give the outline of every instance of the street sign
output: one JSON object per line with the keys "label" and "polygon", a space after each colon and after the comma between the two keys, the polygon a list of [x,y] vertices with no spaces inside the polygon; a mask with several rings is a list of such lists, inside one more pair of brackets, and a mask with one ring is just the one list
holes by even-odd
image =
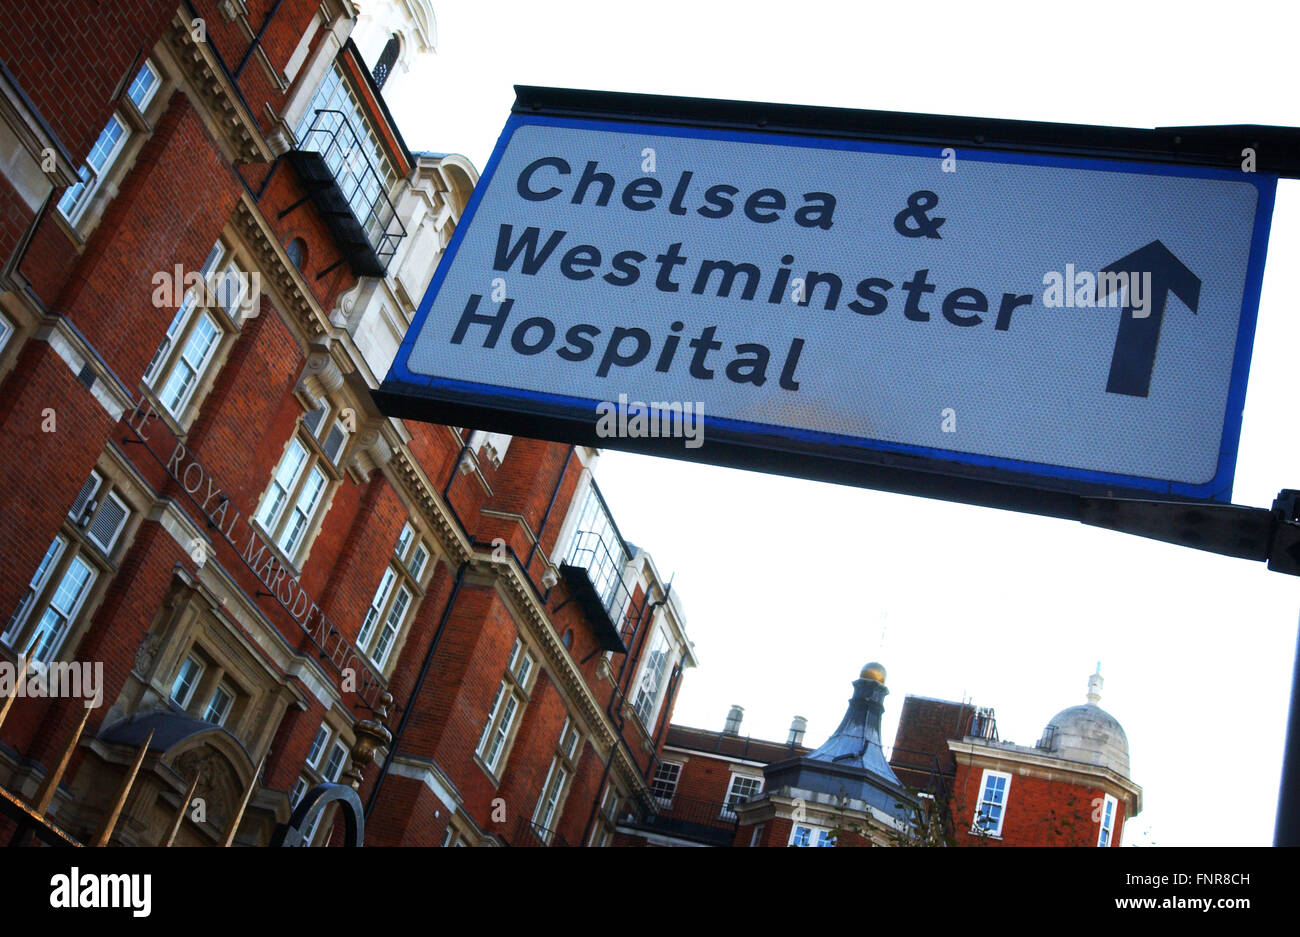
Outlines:
{"label": "street sign", "polygon": [[703,126],[707,121],[638,120],[635,113],[575,117],[515,108],[377,398],[391,414],[1034,510],[1054,493],[1229,501],[1276,178],[1243,153],[1239,165],[1192,165],[1184,154],[1113,152],[1101,144],[1073,149],[1101,156],[990,147],[955,135],[943,146],[942,119],[931,118],[933,145],[856,135]]}

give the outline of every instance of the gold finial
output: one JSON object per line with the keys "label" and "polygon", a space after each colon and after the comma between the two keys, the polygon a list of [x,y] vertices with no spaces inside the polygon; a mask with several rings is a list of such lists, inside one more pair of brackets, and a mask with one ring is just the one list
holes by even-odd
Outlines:
{"label": "gold finial", "polygon": [[864,666],[860,674],[860,679],[868,679],[884,685],[886,681],[886,670],[884,666],[877,662],[871,662]]}
{"label": "gold finial", "polygon": [[384,692],[381,697],[379,706],[375,712],[375,718],[358,722],[354,727],[356,741],[351,751],[350,766],[343,773],[343,779],[355,789],[359,789],[363,779],[363,771],[374,762],[375,751],[392,743],[392,736],[385,723],[388,717],[388,710],[393,702],[392,693]]}

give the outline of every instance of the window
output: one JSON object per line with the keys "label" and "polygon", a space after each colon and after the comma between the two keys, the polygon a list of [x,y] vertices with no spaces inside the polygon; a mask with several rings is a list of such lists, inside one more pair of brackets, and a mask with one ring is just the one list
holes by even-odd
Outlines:
{"label": "window", "polygon": [[378,89],[382,89],[391,73],[392,68],[396,64],[400,50],[400,41],[397,35],[393,34],[385,45],[373,70],[372,76]]}
{"label": "window", "polygon": [[226,719],[229,714],[236,695],[234,690],[227,684],[222,683],[216,687],[205,709],[203,718],[207,721],[220,726],[224,725]]}
{"label": "window", "polygon": [[605,609],[615,621],[631,598],[622,580],[623,571],[630,559],[629,552],[593,480],[577,517],[564,560],[567,564],[585,569]]}
{"label": "window", "polygon": [[306,760],[308,767],[315,768],[319,765],[320,759],[324,751],[327,740],[328,742],[329,730],[323,723],[315,735]]}
{"label": "window", "polygon": [[[320,774],[319,783],[333,783],[337,782],[346,763],[349,753],[347,746],[341,740],[335,739],[327,761]],[[304,834],[306,843],[312,843],[326,814],[332,812],[327,809],[319,812],[309,830]]]}
{"label": "window", "polygon": [[0,313],[0,354],[4,351],[15,331],[15,327],[5,314]]}
{"label": "window", "polygon": [[131,513],[127,503],[99,471],[92,471],[70,508],[64,530],[52,540],[31,579],[0,640],[32,660],[48,664],[56,659],[79,616],[92,589],[119,543]]}
{"label": "window", "polygon": [[526,693],[534,662],[532,656],[522,645],[520,640],[516,638],[508,661],[506,674],[496,692],[489,710],[488,718],[475,752],[494,776],[502,764],[520,711],[526,700]]}
{"label": "window", "polygon": [[[131,132],[129,118],[125,111],[111,114],[108,122],[100,133],[79,170],[79,181],[66,189],[57,204],[58,210],[69,223],[76,224],[84,214],[107,174],[124,149]],[[138,114],[143,114],[161,83],[158,70],[147,60],[128,87],[127,97]]]}
{"label": "window", "polygon": [[981,800],[975,816],[973,830],[988,836],[1000,836],[1003,825],[1007,797],[1011,775],[986,769],[983,774],[981,785]]}
{"label": "window", "polygon": [[301,149],[320,153],[354,215],[365,230],[370,243],[374,246],[392,220],[392,210],[386,197],[397,177],[379,137],[365,116],[365,111],[337,61],[327,73],[303,116],[295,134]]}
{"label": "window", "polygon": [[344,418],[342,409],[338,414],[334,414],[330,405],[324,398],[319,398],[314,409],[303,416],[302,424],[312,438],[318,442],[322,452],[332,465],[336,466],[349,438],[348,421]]}
{"label": "window", "polygon": [[650,786],[651,792],[662,807],[668,809],[671,805],[680,776],[682,766],[678,763],[664,761],[659,764]]}
{"label": "window", "polygon": [[536,833],[548,844],[554,836],[552,826],[557,816],[560,801],[569,777],[569,768],[558,756],[553,760],[543,787],[543,793],[537,804],[533,819],[533,825]]}
{"label": "window", "polygon": [[[295,807],[306,793],[319,784],[337,782],[347,764],[351,749],[341,736],[323,723],[315,735],[302,772],[297,780],[291,793],[291,806]],[[309,830],[304,833],[306,843],[310,844],[315,837],[324,815],[332,812],[328,808],[319,814]],[[325,751],[329,752],[322,767],[321,762]]]}
{"label": "window", "polygon": [[146,61],[130,85],[127,93],[128,97],[141,114],[145,111],[160,83],[160,78],[158,72],[152,64]]}
{"label": "window", "polygon": [[593,830],[589,845],[596,847],[604,847],[609,846],[613,838],[613,832],[618,820],[618,811],[622,796],[612,782],[605,790],[600,803],[598,821]]}
{"label": "window", "polygon": [[105,555],[111,554],[131,512],[128,505],[105,481],[104,477],[98,471],[93,471],[80,490],[68,517],[79,528],[85,531],[85,537]]}
{"label": "window", "polygon": [[286,255],[292,264],[302,272],[304,266],[306,255],[306,246],[305,241],[301,238],[293,238],[285,247]]}
{"label": "window", "polygon": [[331,783],[337,781],[340,776],[348,755],[348,749],[341,741],[336,740],[322,773],[326,780]]}
{"label": "window", "polygon": [[193,695],[204,669],[203,664],[191,656],[185,658],[172,685],[170,693],[172,700],[183,708],[187,707]]}
{"label": "window", "polygon": [[758,795],[762,791],[763,778],[740,774],[733,774],[722,811],[722,817],[729,819],[734,819],[736,815],[733,808],[737,805],[745,802]]}
{"label": "window", "polygon": [[320,518],[320,510],[331,484],[340,477],[337,465],[349,436],[343,418],[335,416],[328,402],[321,399],[315,409],[304,415],[300,429],[288,443],[255,515],[256,521],[286,557],[296,563],[311,530]]}
{"label": "window", "polygon": [[661,626],[655,633],[645,659],[634,697],[633,708],[647,730],[652,730],[658,714],[658,707],[665,684],[671,652],[666,627]]}
{"label": "window", "polygon": [[394,561],[384,572],[358,634],[357,644],[379,668],[384,667],[414,603],[414,598],[420,588],[430,551],[425,544],[417,539],[413,527],[407,522],[400,531],[394,553]]}
{"label": "window", "polygon": [[174,418],[181,419],[194,394],[208,373],[222,339],[239,328],[243,320],[250,276],[241,269],[228,248],[219,240],[212,248],[199,271],[203,283],[194,285],[179,300],[179,305],[164,337],[145,371],[143,381],[155,394],[165,410]]}
{"label": "window", "polygon": [[834,847],[837,839],[831,835],[830,831],[822,828],[799,824],[793,826],[789,845],[795,847]]}
{"label": "window", "polygon": [[581,743],[581,736],[577,728],[567,716],[561,734],[559,747],[562,756],[572,763],[576,761],[576,757]]}
{"label": "window", "polygon": [[1116,798],[1110,795],[1105,795],[1102,810],[1098,843],[1098,847],[1107,847],[1112,845],[1113,831],[1118,806]]}

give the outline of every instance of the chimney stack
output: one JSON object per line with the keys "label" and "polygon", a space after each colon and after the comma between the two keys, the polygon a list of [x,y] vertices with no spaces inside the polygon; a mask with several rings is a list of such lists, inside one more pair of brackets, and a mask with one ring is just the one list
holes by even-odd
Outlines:
{"label": "chimney stack", "polygon": [[738,735],[741,722],[743,718],[743,707],[736,705],[732,705],[729,710],[724,727],[723,733],[727,735]]}
{"label": "chimney stack", "polygon": [[789,732],[787,743],[792,746],[802,746],[803,740],[807,725],[807,721],[805,717],[799,716],[795,716],[792,721]]}

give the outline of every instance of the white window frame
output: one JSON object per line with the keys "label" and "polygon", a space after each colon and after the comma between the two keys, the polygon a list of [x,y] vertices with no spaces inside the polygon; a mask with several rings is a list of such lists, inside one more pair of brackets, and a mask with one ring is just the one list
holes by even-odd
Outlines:
{"label": "white window frame", "polygon": [[[972,824],[972,831],[978,835],[1000,838],[1004,826],[1009,798],[1009,794],[1013,776],[1009,773],[984,768],[979,789],[979,799]],[[990,779],[1003,779],[1005,784],[1002,790],[1002,799],[999,805],[1000,811],[995,828],[980,824],[984,814],[985,803],[989,803],[987,797]]]}
{"label": "white window frame", "polygon": [[[301,566],[308,545],[322,521],[328,504],[341,477],[338,467],[327,458],[309,426],[301,422],[286,444],[261,497],[253,519],[279,552],[297,568]],[[292,464],[291,458],[296,458],[296,465],[290,473],[284,470]],[[329,421],[323,418],[318,425],[329,425]]]}
{"label": "white window frame", "polygon": [[516,638],[508,660],[506,672],[489,708],[488,717],[474,753],[494,777],[498,777],[508,757],[516,727],[522,721],[520,715],[527,701],[528,682],[535,670],[535,659],[520,639]]}
{"label": "white window frame", "polygon": [[[661,619],[647,643],[647,650],[643,653],[636,684],[636,691],[633,697],[633,710],[648,732],[652,732],[660,714],[660,708],[676,652],[666,621]],[[648,681],[653,677],[653,687]]]}
{"label": "white window frame", "polygon": [[[232,249],[222,240],[218,238],[198,271],[204,282],[188,290],[181,299],[167,331],[145,371],[142,381],[153,393],[162,409],[176,421],[182,421],[195,396],[212,374],[214,363],[229,340],[238,333],[243,321],[242,313],[231,304],[223,301],[228,297],[221,284],[233,275],[245,284],[249,275],[239,264]],[[210,335],[206,345],[194,356],[194,344],[205,331]]]}
{"label": "white window frame", "polygon": [[391,563],[383,572],[358,634],[357,645],[381,671],[387,664],[423,593],[422,588],[431,550],[407,521],[399,534]]}
{"label": "white window frame", "polygon": [[290,794],[290,803],[291,811],[296,808],[301,799],[310,788],[310,780],[304,775],[299,775]]}
{"label": "white window frame", "polygon": [[[663,809],[670,809],[679,784],[684,763],[666,760],[661,760],[656,768],[655,774],[651,780],[650,787],[651,793]],[[659,776],[665,768],[675,768],[671,781],[671,791],[665,796],[656,789],[656,785],[668,783]]]}
{"label": "white window frame", "polygon": [[[86,538],[101,550],[106,556],[111,554],[122,534],[130,517],[131,511],[129,504],[114,491],[109,491],[101,500],[95,512],[95,517],[86,527]],[[108,505],[114,506],[120,513],[119,519],[106,542],[101,540],[95,529],[98,522],[105,516],[103,512]]]}
{"label": "white window frame", "polygon": [[[764,788],[764,777],[741,772],[733,771],[730,779],[721,814],[723,818],[730,820],[736,818],[735,806],[753,799],[761,795]],[[737,782],[742,780],[748,782],[756,782],[757,788],[740,800]]]}
{"label": "white window frame", "polygon": [[[399,177],[349,78],[337,60],[329,66],[304,112],[294,133],[298,143],[306,150],[329,150],[328,130],[338,131],[334,137],[339,146],[331,150],[327,165],[350,208],[372,242],[382,232],[383,216],[373,214],[379,192],[362,185],[362,176],[356,171],[362,163],[368,162],[379,178],[375,179],[385,196],[390,196]],[[346,131],[339,131],[338,117],[324,114],[317,124],[317,110],[337,111],[343,114],[356,137],[355,141],[346,138]],[[320,136],[307,136],[314,124]],[[342,151],[343,146],[351,146],[345,156]]]}
{"label": "white window frame", "polygon": [[[804,822],[793,823],[787,845],[793,847],[804,848],[833,847],[837,845],[837,837],[832,835],[829,829],[817,825]],[[806,840],[801,836],[801,832],[807,832]]]}
{"label": "white window frame", "polygon": [[555,820],[560,814],[572,773],[570,768],[559,755],[553,758],[536,805],[532,819],[533,828],[536,835],[549,845],[553,837]]}
{"label": "white window frame", "polygon": [[[80,223],[104,181],[109,176],[133,134],[133,123],[124,110],[119,109],[110,116],[78,170],[79,181],[65,189],[56,204],[57,211],[69,224],[75,226]],[[126,99],[139,115],[143,115],[162,83],[161,74],[151,61],[146,59],[127,87]],[[142,96],[137,97],[135,92],[142,76],[148,74],[152,80]],[[117,138],[102,151],[100,144],[115,126],[118,130]],[[100,164],[97,168],[91,160],[97,158]]]}
{"label": "white window frame", "polygon": [[[336,783],[348,765],[350,750],[338,733],[333,733],[332,741],[329,747],[329,756],[318,772],[319,782],[326,783]],[[327,808],[319,812],[311,827],[304,835],[304,841],[309,845],[313,843],[325,815],[332,812]],[[342,755],[338,766],[331,774],[330,763],[336,753],[342,750]],[[313,783],[308,786],[307,790],[316,785]]]}
{"label": "white window frame", "polygon": [[[58,659],[73,631],[78,625],[91,595],[105,572],[111,570],[112,554],[121,545],[123,534],[131,523],[133,512],[129,503],[118,494],[113,482],[96,469],[90,473],[69,510],[63,529],[53,538],[2,634],[0,641],[34,661],[49,664]],[[109,537],[102,541],[94,530],[109,505],[120,514]]]}
{"label": "white window frame", "polygon": [[1113,845],[1115,821],[1118,815],[1118,800],[1110,794],[1104,795],[1097,846],[1106,847]]}
{"label": "white window frame", "polygon": [[[192,654],[187,654],[178,669],[169,689],[169,699],[183,709],[187,709],[195,694],[206,668],[202,660]],[[195,668],[194,673],[185,690],[183,699],[176,697],[177,686],[180,682],[182,676],[190,664]]]}
{"label": "white window frame", "polygon": [[2,312],[0,312],[0,354],[2,356],[10,340],[16,332],[16,325]]}
{"label": "white window frame", "polygon": [[[232,710],[237,699],[237,692],[233,686],[223,680],[214,687],[204,708],[203,718],[219,726],[224,726]],[[213,709],[219,694],[226,696],[226,702],[224,710],[218,713],[219,718],[212,718]]]}
{"label": "white window frame", "polygon": [[[97,136],[89,152],[78,169],[79,181],[65,189],[57,203],[57,210],[69,224],[76,225],[81,219],[108,174],[124,149],[131,135],[130,127],[127,121],[117,113],[113,113],[104,127]],[[105,149],[100,146],[115,128],[118,133]],[[97,158],[101,164],[97,170],[91,161]]]}
{"label": "white window frame", "polygon": [[598,848],[608,846],[612,840],[618,819],[617,812],[623,796],[614,783],[610,782],[601,797],[597,820],[588,843],[589,846]]}
{"label": "white window frame", "polygon": [[309,768],[316,769],[319,765],[330,737],[330,730],[327,724],[322,723],[313,739],[306,758],[305,763]]}

